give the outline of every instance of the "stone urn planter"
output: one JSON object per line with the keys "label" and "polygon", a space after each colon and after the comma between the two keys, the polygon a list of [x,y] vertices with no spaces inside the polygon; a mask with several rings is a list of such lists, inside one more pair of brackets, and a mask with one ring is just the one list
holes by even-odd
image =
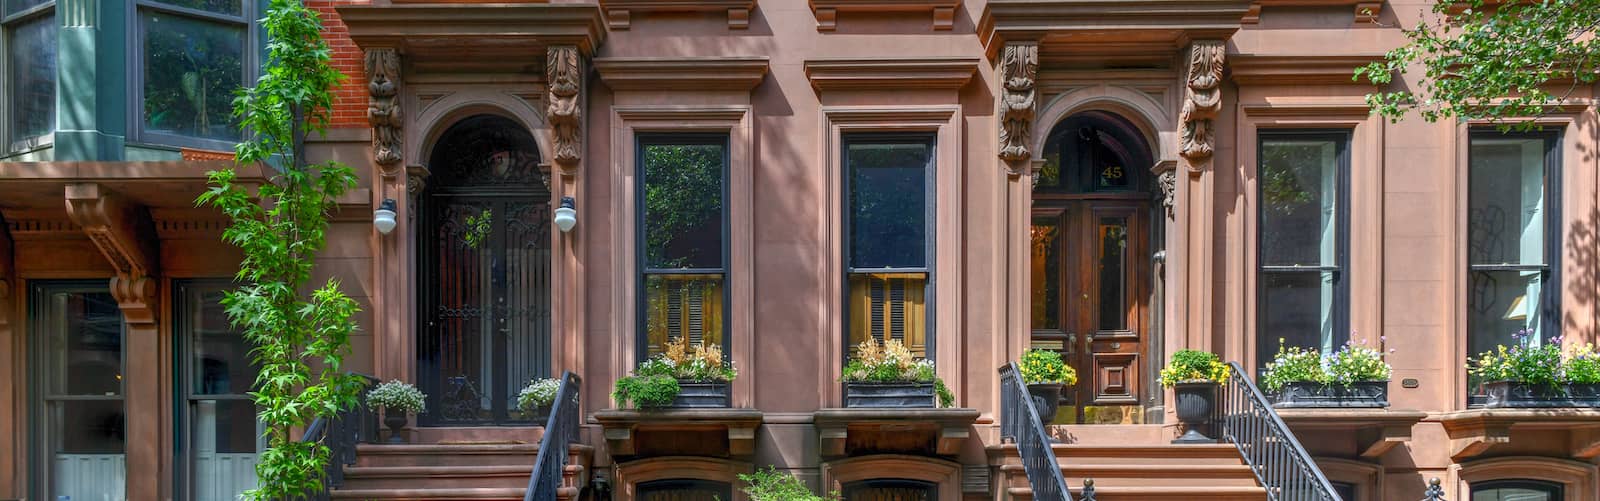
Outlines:
{"label": "stone urn planter", "polygon": [[844,383],[845,406],[852,408],[869,407],[884,408],[931,408],[938,407],[933,382],[874,382],[852,381]]}
{"label": "stone urn planter", "polygon": [[1044,424],[1048,424],[1054,420],[1058,412],[1060,400],[1064,385],[1060,383],[1029,383],[1027,388],[1039,417]]}
{"label": "stone urn planter", "polygon": [[1347,386],[1339,384],[1325,385],[1308,381],[1288,382],[1274,397],[1273,408],[1388,408],[1388,381],[1370,381],[1354,382]]}
{"label": "stone urn planter", "polygon": [[409,443],[404,433],[404,428],[408,422],[408,418],[407,413],[401,410],[391,409],[386,408],[384,411],[384,423],[390,430],[389,444],[402,444]]}
{"label": "stone urn planter", "polygon": [[668,408],[729,408],[731,400],[731,385],[725,381],[699,382],[687,380],[678,380],[680,391]]}
{"label": "stone urn planter", "polygon": [[1485,408],[1555,408],[1600,407],[1600,385],[1592,384],[1573,384],[1567,383],[1555,385],[1533,384],[1505,381],[1483,383],[1484,391],[1486,397]]}
{"label": "stone urn planter", "polygon": [[1205,435],[1202,431],[1211,421],[1216,404],[1219,387],[1217,382],[1182,382],[1174,385],[1177,417],[1187,430],[1183,435],[1171,442],[1175,444],[1199,444],[1216,443],[1216,440]]}

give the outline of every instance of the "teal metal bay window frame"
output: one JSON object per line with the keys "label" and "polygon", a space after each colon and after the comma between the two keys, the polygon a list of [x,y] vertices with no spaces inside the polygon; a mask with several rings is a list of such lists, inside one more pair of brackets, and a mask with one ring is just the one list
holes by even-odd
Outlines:
{"label": "teal metal bay window frame", "polygon": [[[6,96],[0,103],[0,143],[5,146],[0,155],[28,151],[52,144],[57,126],[56,112],[59,92],[59,20],[56,15],[56,0],[0,0],[0,74],[4,77],[0,84],[0,95]],[[20,41],[24,34],[37,29],[46,30],[43,47],[28,47]],[[42,86],[50,87],[49,95],[43,102],[23,103]],[[49,68],[19,68],[19,59],[33,55],[32,65],[48,64]],[[20,125],[23,120],[48,122],[40,131],[25,131],[36,127],[24,127]],[[23,85],[23,78],[47,76],[28,86]],[[25,104],[29,110],[21,110]]]}
{"label": "teal metal bay window frame", "polygon": [[[126,109],[130,142],[173,147],[232,151],[243,136],[232,116],[234,90],[253,85],[265,60],[265,32],[256,21],[265,13],[267,0],[231,0],[238,3],[237,13],[214,7],[231,3],[227,0],[133,0],[127,7],[128,40],[126,54],[128,81]],[[185,105],[198,108],[196,120],[213,132],[182,130],[178,127],[163,127],[150,123],[146,108],[151,75],[147,67],[151,40],[149,32],[152,19],[165,20],[195,28],[218,28],[239,30],[238,51],[238,85],[227,85],[228,92],[221,92],[223,84],[207,85],[204,65],[216,50],[204,42],[183,37],[184,47],[177,59],[196,65],[195,71],[179,75],[161,75],[156,78],[170,78],[179,85],[175,95],[183,99]],[[224,124],[206,123],[210,118],[223,118]]]}

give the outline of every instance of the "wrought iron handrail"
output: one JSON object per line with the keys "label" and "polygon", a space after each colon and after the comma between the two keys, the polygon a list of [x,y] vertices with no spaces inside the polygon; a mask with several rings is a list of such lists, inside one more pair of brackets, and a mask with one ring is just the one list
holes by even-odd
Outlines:
{"label": "wrought iron handrail", "polygon": [[1340,501],[1339,495],[1309,454],[1270,404],[1261,391],[1237,362],[1229,362],[1230,374],[1223,386],[1216,410],[1220,437],[1234,444],[1272,501]]}
{"label": "wrought iron handrail", "polygon": [[580,394],[581,378],[569,371],[562,374],[560,385],[544,430],[534,467],[525,494],[524,501],[555,501],[563,483],[563,474],[568,462],[570,445],[577,440],[580,424]]}
{"label": "wrought iron handrail", "polygon": [[1001,431],[1003,439],[1009,438],[1017,445],[1034,500],[1043,501],[1074,501],[1051,446],[1051,442],[1031,397],[1022,381],[1015,363],[1008,363],[999,369],[1001,380]]}
{"label": "wrought iron handrail", "polygon": [[301,442],[321,441],[330,449],[330,456],[324,472],[323,490],[305,496],[307,500],[321,501],[329,499],[329,491],[343,484],[345,466],[356,465],[356,444],[366,442],[374,442],[377,438],[378,422],[377,415],[367,403],[364,397],[365,392],[380,381],[370,375],[350,373],[363,379],[363,385],[360,391],[356,407],[339,412],[333,418],[319,417],[308,426],[302,436]]}

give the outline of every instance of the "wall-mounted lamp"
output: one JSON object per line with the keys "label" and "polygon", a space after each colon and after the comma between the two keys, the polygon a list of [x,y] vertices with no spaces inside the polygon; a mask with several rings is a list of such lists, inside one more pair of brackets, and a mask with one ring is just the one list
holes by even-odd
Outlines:
{"label": "wall-mounted lamp", "polygon": [[554,212],[554,217],[553,221],[561,232],[568,232],[577,224],[577,212],[574,207],[576,200],[572,197],[562,197],[560,205]]}
{"label": "wall-mounted lamp", "polygon": [[386,198],[381,202],[379,207],[374,213],[373,223],[378,232],[387,235],[397,226],[396,215],[396,200]]}

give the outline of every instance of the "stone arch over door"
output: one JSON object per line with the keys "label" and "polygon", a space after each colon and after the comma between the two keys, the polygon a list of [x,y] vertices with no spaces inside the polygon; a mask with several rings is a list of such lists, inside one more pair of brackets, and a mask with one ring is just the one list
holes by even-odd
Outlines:
{"label": "stone arch over door", "polygon": [[845,485],[857,482],[877,480],[908,480],[935,485],[937,501],[958,501],[962,500],[961,465],[947,460],[919,456],[892,454],[881,454],[856,457],[826,462],[822,466],[823,492],[843,492]]}
{"label": "stone arch over door", "polygon": [[[406,165],[427,167],[426,162],[433,146],[441,135],[457,122],[468,117],[485,114],[499,115],[519,123],[532,134],[546,163],[553,146],[550,129],[536,101],[531,102],[523,97],[502,91],[487,89],[470,89],[450,93],[436,99],[432,99],[425,105],[412,104],[411,109],[419,109],[416,117],[406,129],[406,139],[404,143]],[[413,102],[420,100],[415,96],[411,96]]]}
{"label": "stone arch over door", "polygon": [[1176,120],[1163,104],[1148,94],[1125,87],[1109,85],[1096,85],[1077,89],[1054,96],[1039,110],[1036,126],[1032,128],[1031,148],[1035,161],[1042,160],[1045,143],[1056,124],[1077,113],[1094,110],[1107,112],[1120,116],[1138,128],[1145,136],[1145,142],[1153,148],[1152,155],[1156,162],[1176,161]]}

